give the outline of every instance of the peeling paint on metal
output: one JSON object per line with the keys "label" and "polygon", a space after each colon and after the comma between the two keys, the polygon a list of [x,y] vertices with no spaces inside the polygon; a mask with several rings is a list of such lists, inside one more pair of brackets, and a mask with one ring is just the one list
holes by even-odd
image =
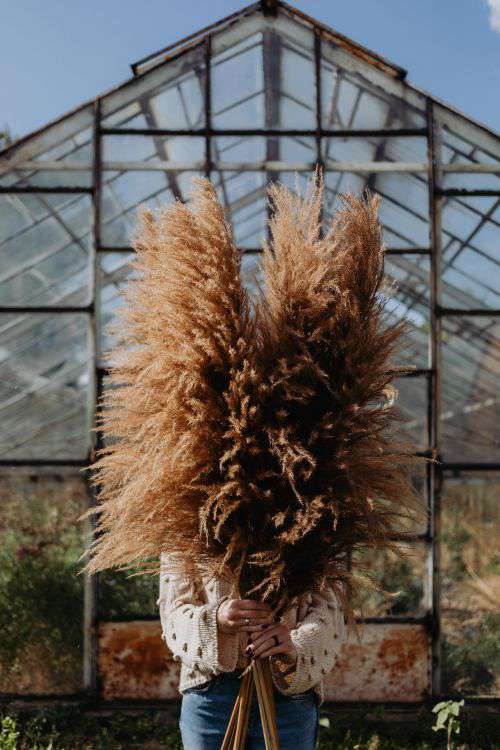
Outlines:
{"label": "peeling paint on metal", "polygon": [[162,632],[159,621],[134,621],[121,623],[101,623],[99,627],[99,656],[98,663],[102,689],[103,700],[124,699],[159,699],[179,697],[178,687],[179,673],[179,665],[174,662],[171,654],[161,636]]}
{"label": "peeling paint on metal", "polygon": [[[334,669],[325,679],[325,699],[335,701],[387,701],[412,702],[421,700],[429,691],[430,637],[423,624],[386,624],[364,624],[360,643],[352,636],[342,647]],[[153,621],[135,621],[123,623],[102,623],[99,632],[99,667],[103,700],[124,699],[167,699],[178,698],[179,664],[175,663],[162,637],[160,623]]]}
{"label": "peeling paint on metal", "polygon": [[360,644],[353,636],[343,645],[334,669],[326,679],[325,684],[326,700],[363,701],[388,701],[409,702],[420,701],[427,694],[429,687],[431,644],[430,636],[424,625],[416,624],[364,624]]}

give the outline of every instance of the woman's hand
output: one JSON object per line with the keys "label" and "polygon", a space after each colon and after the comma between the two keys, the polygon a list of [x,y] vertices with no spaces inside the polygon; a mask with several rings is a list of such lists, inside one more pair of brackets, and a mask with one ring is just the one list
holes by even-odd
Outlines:
{"label": "woman's hand", "polygon": [[272,610],[268,604],[248,599],[229,599],[222,602],[217,611],[217,619],[218,629],[224,633],[233,634],[242,631],[251,633],[257,629],[262,628],[272,622],[273,616]]}
{"label": "woman's hand", "polygon": [[291,639],[290,628],[286,625],[282,623],[273,623],[262,629],[254,629],[250,636],[250,642],[246,652],[256,658],[261,658],[280,654],[282,658],[291,664],[295,664],[297,657],[297,652]]}

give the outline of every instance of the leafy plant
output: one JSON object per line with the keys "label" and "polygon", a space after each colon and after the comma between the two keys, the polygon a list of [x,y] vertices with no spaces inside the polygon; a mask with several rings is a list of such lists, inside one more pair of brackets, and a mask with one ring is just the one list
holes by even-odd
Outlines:
{"label": "leafy plant", "polygon": [[50,692],[56,685],[58,690],[73,691],[80,681],[82,655],[83,579],[76,575],[75,558],[82,545],[81,533],[75,521],[75,515],[82,508],[83,498],[81,485],[70,478],[64,481],[54,477],[46,477],[35,480],[28,476],[3,477],[0,487],[0,500],[3,512],[3,524],[0,530],[0,669],[1,689],[10,692]]}
{"label": "leafy plant", "polygon": [[16,720],[9,716],[7,716],[2,719],[2,730],[0,736],[0,750],[16,750],[17,746],[17,742],[20,734],[17,730],[17,725]]}
{"label": "leafy plant", "polygon": [[457,701],[451,700],[440,702],[433,707],[432,711],[437,715],[436,722],[432,728],[436,732],[442,730],[447,732],[447,750],[452,750],[452,734],[458,735],[461,729],[460,716],[460,709],[464,704],[464,699]]}

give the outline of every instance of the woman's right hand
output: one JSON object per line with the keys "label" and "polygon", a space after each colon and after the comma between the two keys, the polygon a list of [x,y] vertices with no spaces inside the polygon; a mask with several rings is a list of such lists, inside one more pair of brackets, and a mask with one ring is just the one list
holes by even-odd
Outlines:
{"label": "woman's right hand", "polygon": [[273,613],[269,605],[265,603],[247,599],[227,599],[222,602],[217,611],[217,622],[219,630],[224,633],[233,634],[241,631],[250,632],[263,628],[273,621]]}

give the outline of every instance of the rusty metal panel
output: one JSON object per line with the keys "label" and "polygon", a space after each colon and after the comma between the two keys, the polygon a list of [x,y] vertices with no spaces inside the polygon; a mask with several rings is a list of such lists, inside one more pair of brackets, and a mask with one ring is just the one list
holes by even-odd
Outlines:
{"label": "rusty metal panel", "polygon": [[403,701],[412,702],[421,700],[429,689],[431,642],[430,636],[425,626],[418,624],[392,624],[369,623],[364,625],[360,644],[353,635],[343,646],[336,665],[325,681],[325,696],[327,700],[364,701]]}
{"label": "rusty metal panel", "polygon": [[159,621],[133,621],[120,623],[100,623],[99,628],[99,653],[98,666],[102,687],[102,696],[103,700],[122,699],[161,699],[178,697],[179,665],[174,662],[171,654],[161,636],[161,627]]}
{"label": "rusty metal panel", "polygon": [[[326,700],[369,701],[420,701],[429,688],[430,638],[425,626],[416,624],[365,624],[360,645],[353,636],[343,645],[336,666],[325,682],[325,696]],[[121,699],[169,699],[178,697],[179,664],[175,663],[161,635],[160,623],[155,621],[134,621],[121,623],[101,623],[99,630],[99,671],[102,684],[102,696],[104,700]]]}

